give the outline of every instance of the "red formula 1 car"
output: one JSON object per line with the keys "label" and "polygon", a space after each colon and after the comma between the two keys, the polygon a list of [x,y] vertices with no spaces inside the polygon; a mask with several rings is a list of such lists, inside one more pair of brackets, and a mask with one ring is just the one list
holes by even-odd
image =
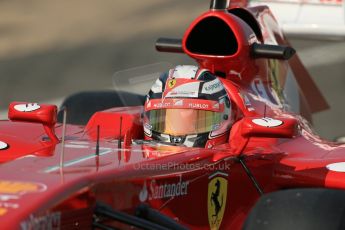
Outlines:
{"label": "red formula 1 car", "polygon": [[[327,104],[292,49],[284,38],[268,8],[263,6],[250,8],[228,8],[228,1],[214,0],[211,4],[211,9],[196,19],[190,26],[182,39],[158,39],[156,46],[159,51],[184,53],[195,59],[201,69],[206,69],[215,77],[216,85],[209,84],[201,90],[216,91],[221,84],[231,101],[233,124],[222,143],[209,141],[205,147],[190,147],[179,143],[179,138],[174,137],[174,143],[143,137],[152,126],[146,125],[144,111],[151,106],[139,96],[132,93],[81,93],[68,98],[63,104],[66,109],[58,114],[61,122],[57,123],[57,106],[32,103],[13,102],[9,107],[9,121],[0,121],[0,225],[2,229],[149,229],[343,229],[345,222],[345,151],[344,146],[322,140],[312,132],[308,122],[310,114],[327,108]],[[177,92],[178,79],[171,79],[166,86],[171,89],[172,103],[180,106],[185,102],[177,95],[188,94],[188,88]],[[199,110],[210,106],[215,112],[225,107],[213,102],[197,105],[189,104]],[[96,112],[88,119],[89,114],[109,106],[113,101],[118,107]],[[155,101],[157,107],[170,106],[162,100],[160,104]]]}

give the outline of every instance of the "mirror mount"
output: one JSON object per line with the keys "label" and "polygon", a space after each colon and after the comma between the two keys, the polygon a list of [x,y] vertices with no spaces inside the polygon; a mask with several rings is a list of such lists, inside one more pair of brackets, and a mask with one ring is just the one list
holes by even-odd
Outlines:
{"label": "mirror mount", "polygon": [[43,125],[45,132],[50,140],[50,141],[54,143],[60,142],[55,133],[55,125],[57,121],[57,106],[53,105],[43,104],[39,105],[38,103],[16,102],[13,102],[9,105],[8,116],[9,120],[14,121],[25,122],[38,123]]}

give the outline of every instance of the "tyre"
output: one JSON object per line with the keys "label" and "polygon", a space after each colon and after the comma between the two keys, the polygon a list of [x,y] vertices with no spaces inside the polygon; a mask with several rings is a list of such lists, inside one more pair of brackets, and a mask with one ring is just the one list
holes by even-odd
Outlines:
{"label": "tyre", "polygon": [[[60,108],[67,107],[67,123],[71,124],[80,125],[85,125],[91,117],[95,112],[104,110],[115,107],[132,106],[144,105],[145,96],[128,92],[118,91],[97,91],[93,92],[81,92],[70,96],[65,99],[62,104]],[[59,111],[58,116],[58,122],[62,123],[63,119],[63,111]]]}
{"label": "tyre", "polygon": [[293,189],[275,192],[262,196],[249,214],[244,226],[243,230],[277,230],[275,229],[284,230],[326,230],[336,230],[345,229],[345,191],[325,189]]}

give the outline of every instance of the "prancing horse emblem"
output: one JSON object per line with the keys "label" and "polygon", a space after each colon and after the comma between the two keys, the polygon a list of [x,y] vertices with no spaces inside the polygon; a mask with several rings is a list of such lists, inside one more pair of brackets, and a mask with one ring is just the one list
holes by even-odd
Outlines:
{"label": "prancing horse emblem", "polygon": [[169,88],[173,88],[174,87],[176,83],[176,79],[172,79],[168,81],[168,84]]}
{"label": "prancing horse emblem", "polygon": [[223,218],[226,205],[227,191],[227,187],[228,183],[227,178],[227,174],[222,172],[217,172],[209,177],[210,181],[209,180],[208,189],[208,217],[210,228],[210,229],[214,230],[219,229],[220,226]]}
{"label": "prancing horse emblem", "polygon": [[211,197],[211,201],[210,201],[212,206],[214,206],[214,213],[216,213],[211,216],[216,218],[214,219],[217,220],[219,213],[219,212],[223,206],[223,193],[220,199],[222,200],[220,201],[219,202],[220,191],[220,187],[221,185],[219,180],[217,180],[215,184],[216,189],[215,192],[212,192]]}

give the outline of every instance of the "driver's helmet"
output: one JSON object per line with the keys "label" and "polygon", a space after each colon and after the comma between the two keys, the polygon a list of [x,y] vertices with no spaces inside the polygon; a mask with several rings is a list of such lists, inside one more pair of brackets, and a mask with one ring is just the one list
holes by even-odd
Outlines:
{"label": "driver's helmet", "polygon": [[234,119],[232,115],[231,102],[225,89],[221,81],[207,69],[202,69],[195,66],[185,65],[180,65],[163,74],[156,81],[149,92],[145,103],[144,126],[145,139],[150,140],[156,140],[162,142],[169,142],[178,145],[182,145],[190,147],[202,147],[211,148],[216,145],[226,143],[229,135],[229,131]]}

